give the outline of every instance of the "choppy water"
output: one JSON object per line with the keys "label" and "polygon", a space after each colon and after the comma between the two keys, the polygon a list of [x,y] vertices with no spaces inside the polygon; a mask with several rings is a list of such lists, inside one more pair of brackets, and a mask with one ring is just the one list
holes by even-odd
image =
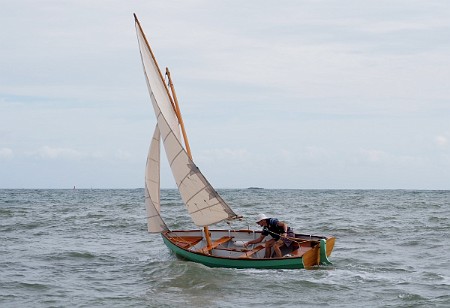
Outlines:
{"label": "choppy water", "polygon": [[[331,259],[333,266],[314,270],[295,270],[213,269],[197,264],[177,259],[164,245],[159,235],[151,235],[146,232],[143,189],[131,190],[0,190],[0,307],[195,307],[306,306],[359,307],[450,307],[450,191],[268,190],[224,190],[220,192],[235,211],[249,217],[248,221],[232,225],[237,228],[250,226],[257,227],[252,221],[256,213],[263,212],[286,221],[298,231],[316,234],[333,234],[338,238]],[[185,216],[177,192],[173,190],[163,190],[162,195],[163,209],[167,223],[174,229],[193,227]]]}

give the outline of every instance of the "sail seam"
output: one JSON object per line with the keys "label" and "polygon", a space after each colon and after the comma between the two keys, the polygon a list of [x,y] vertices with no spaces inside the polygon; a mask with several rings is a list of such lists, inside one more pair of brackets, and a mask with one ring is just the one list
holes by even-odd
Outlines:
{"label": "sail seam", "polygon": [[220,202],[218,202],[216,203],[204,208],[196,210],[197,211],[190,212],[190,214],[194,214],[202,211],[206,209],[208,209],[217,205],[220,205]]}
{"label": "sail seam", "polygon": [[[167,135],[165,136],[163,136],[163,142],[165,142],[170,135],[173,134],[175,138],[176,138],[176,137],[172,130],[170,128],[169,131]],[[168,124],[163,115],[162,112],[160,112],[157,118],[158,121],[159,119],[159,117],[162,116],[162,118],[165,122],[168,126]]]}
{"label": "sail seam", "polygon": [[182,153],[183,153],[183,149],[181,149],[174,157],[170,163],[171,164],[169,164],[171,168],[172,166],[172,165],[178,156]]}
{"label": "sail seam", "polygon": [[156,215],[148,216],[147,217],[147,218],[160,217],[160,215],[158,214],[154,214]]}
{"label": "sail seam", "polygon": [[183,179],[182,178],[178,186],[179,190],[182,183],[183,183],[185,179],[189,176],[189,173],[187,174],[186,175]]}
{"label": "sail seam", "polygon": [[153,203],[151,204],[161,204],[159,202],[155,202],[150,195],[146,196],[145,195],[145,199],[151,199],[149,200]]}
{"label": "sail seam", "polygon": [[[192,197],[187,200],[186,203],[188,203],[196,196],[201,192],[204,190],[205,190],[206,186],[203,187],[203,188],[198,191],[193,195],[192,196]],[[206,208],[208,208],[207,206]]]}

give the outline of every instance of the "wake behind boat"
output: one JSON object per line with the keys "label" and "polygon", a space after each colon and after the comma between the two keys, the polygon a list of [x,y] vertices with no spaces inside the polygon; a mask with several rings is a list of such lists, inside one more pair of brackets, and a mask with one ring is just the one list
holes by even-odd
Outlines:
{"label": "wake behind boat", "polygon": [[[264,258],[266,240],[259,243],[244,247],[244,243],[257,239],[263,232],[252,230],[210,230],[208,226],[224,221],[231,221],[242,217],[234,212],[211,185],[193,161],[187,136],[170,73],[167,68],[168,86],[166,83],[138,19],[134,14],[137,35],[144,72],[157,122],[149,150],[145,172],[145,199],[147,214],[148,231],[161,234],[164,242],[174,253],[186,259],[213,267],[252,268],[305,268],[317,265],[327,265],[332,263],[328,260],[334,246],[335,238],[330,236],[317,236],[301,234],[295,234],[287,238],[293,243],[288,247],[282,247],[282,257]],[[171,231],[164,221],[160,213],[160,155],[161,139],[174,178],[184,204],[194,224],[201,228],[197,230],[183,230]]]}

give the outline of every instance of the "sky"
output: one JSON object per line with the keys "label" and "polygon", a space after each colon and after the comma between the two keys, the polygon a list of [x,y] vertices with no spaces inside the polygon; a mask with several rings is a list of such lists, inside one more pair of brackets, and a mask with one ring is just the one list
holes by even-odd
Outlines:
{"label": "sky", "polygon": [[[243,188],[250,187],[303,189],[450,189],[450,1],[307,0],[291,1],[101,1],[38,1],[2,0],[0,16],[0,188],[143,188],[146,156],[156,121],[145,83],[135,31],[133,13],[137,14],[161,68],[170,67],[195,162],[215,188]],[[163,161],[161,187],[176,188],[167,163]]]}

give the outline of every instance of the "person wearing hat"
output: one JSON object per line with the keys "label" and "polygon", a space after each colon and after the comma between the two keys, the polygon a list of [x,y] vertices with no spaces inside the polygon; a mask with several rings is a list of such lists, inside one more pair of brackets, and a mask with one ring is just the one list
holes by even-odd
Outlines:
{"label": "person wearing hat", "polygon": [[244,244],[244,248],[251,244],[261,243],[267,235],[271,235],[272,239],[265,242],[265,258],[271,258],[272,246],[277,257],[281,258],[282,254],[280,249],[283,245],[290,246],[291,242],[287,237],[294,237],[293,230],[284,222],[280,221],[276,218],[269,218],[264,214],[260,214],[257,216],[256,223],[264,228],[262,231],[261,236]]}

